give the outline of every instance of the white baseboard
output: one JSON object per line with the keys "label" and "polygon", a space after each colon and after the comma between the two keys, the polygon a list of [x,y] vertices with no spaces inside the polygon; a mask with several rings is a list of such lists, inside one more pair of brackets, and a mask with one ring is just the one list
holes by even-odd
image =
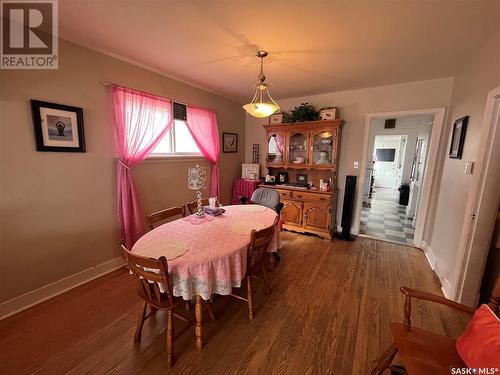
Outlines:
{"label": "white baseboard", "polygon": [[429,264],[439,279],[441,284],[441,289],[445,297],[449,299],[453,299],[452,296],[452,289],[448,279],[442,273],[441,269],[437,263],[437,260],[432,250],[426,241],[422,240],[422,248]]}
{"label": "white baseboard", "polygon": [[445,297],[452,300],[456,299],[452,296],[451,287],[451,286],[448,280],[444,279],[442,282],[442,286],[441,289],[443,293],[444,297]]}
{"label": "white baseboard", "polygon": [[117,257],[77,273],[24,294],[4,302],[0,304],[0,320],[8,317],[12,315],[51,298],[106,274],[124,266],[125,263],[122,257]]}
{"label": "white baseboard", "polygon": [[425,240],[422,240],[421,245],[427,260],[433,271],[436,272],[436,266],[435,261],[436,263],[435,257],[431,249]]}

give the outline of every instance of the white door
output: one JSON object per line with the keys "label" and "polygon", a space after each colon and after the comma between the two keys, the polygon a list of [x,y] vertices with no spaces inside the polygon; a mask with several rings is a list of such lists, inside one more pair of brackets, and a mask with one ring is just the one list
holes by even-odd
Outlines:
{"label": "white door", "polygon": [[374,146],[374,158],[375,162],[374,167],[374,186],[395,188],[399,185],[401,177],[400,171],[401,167],[399,160],[401,156],[400,150],[401,146],[401,136],[376,136]]}
{"label": "white door", "polygon": [[416,224],[418,213],[417,209],[420,197],[420,189],[423,178],[425,171],[425,166],[427,147],[427,136],[421,137],[420,135],[417,139],[414,158],[410,180],[411,180],[410,189],[410,199],[409,204],[406,211],[408,217],[413,219],[412,225],[416,228]]}
{"label": "white door", "polygon": [[374,185],[381,187],[388,187],[392,188],[395,186],[397,177],[397,169],[394,162],[386,162],[376,161],[374,168],[374,174],[375,178]]}

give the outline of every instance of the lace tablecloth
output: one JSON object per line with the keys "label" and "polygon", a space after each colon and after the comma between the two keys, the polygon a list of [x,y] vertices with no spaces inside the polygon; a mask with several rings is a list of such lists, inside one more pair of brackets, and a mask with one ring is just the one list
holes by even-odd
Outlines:
{"label": "lace tablecloth", "polygon": [[[212,294],[229,295],[234,287],[240,287],[246,271],[247,247],[249,243],[251,230],[271,226],[276,216],[275,211],[260,205],[250,209],[250,205],[224,206],[225,212],[222,216],[201,218],[189,217],[176,220],[160,226],[149,232],[139,239],[133,247],[132,251],[140,255],[158,258],[162,255],[168,256],[168,252],[172,250],[171,242],[186,243],[187,251],[182,255],[168,262],[169,273],[172,282],[174,295],[189,300],[197,294],[207,301]],[[279,243],[279,230],[277,229],[268,251],[276,251]]]}

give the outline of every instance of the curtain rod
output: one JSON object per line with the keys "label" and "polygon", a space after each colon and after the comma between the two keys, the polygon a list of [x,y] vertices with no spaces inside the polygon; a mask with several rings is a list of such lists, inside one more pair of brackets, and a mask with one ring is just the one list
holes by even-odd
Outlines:
{"label": "curtain rod", "polygon": [[102,84],[107,87],[118,87],[127,90],[138,92],[145,95],[158,98],[169,101],[173,102],[174,100],[167,98],[163,96],[140,90],[139,90],[125,86],[111,82],[107,81],[103,81]]}
{"label": "curtain rod", "polygon": [[100,82],[106,87],[119,87],[124,89],[127,90],[138,92],[145,95],[158,98],[172,102],[180,103],[192,108],[198,108],[210,111],[216,113],[216,111],[210,108],[208,108],[201,106],[190,104],[185,103],[185,102],[167,98],[166,97],[155,94],[150,93],[145,91],[139,90],[125,86],[112,82],[106,81],[102,81],[104,82]]}

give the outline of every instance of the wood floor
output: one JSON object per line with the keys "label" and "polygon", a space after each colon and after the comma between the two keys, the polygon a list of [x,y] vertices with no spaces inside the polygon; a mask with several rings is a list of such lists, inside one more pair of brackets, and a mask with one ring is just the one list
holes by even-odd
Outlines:
{"label": "wood floor", "polygon": [[[205,346],[200,352],[195,349],[194,332],[183,335],[175,344],[176,363],[170,371],[166,365],[165,316],[161,311],[145,322],[141,344],[133,344],[133,337],[139,300],[135,293],[135,283],[125,269],[119,270],[0,322],[0,374],[7,374],[216,374],[368,374],[375,360],[390,343],[389,321],[402,319],[403,300],[398,287],[404,285],[439,294],[439,285],[421,250],[360,237],[355,242],[328,241],[313,237],[283,232],[284,245],[282,261],[271,274],[273,292],[270,297],[264,296],[264,288],[258,281],[254,283],[256,314],[253,321],[248,321],[246,304],[227,297],[219,297],[214,304],[217,321],[215,325],[205,318]],[[413,324],[455,337],[463,328],[465,321],[446,308],[425,303],[414,303],[413,308]]]}

